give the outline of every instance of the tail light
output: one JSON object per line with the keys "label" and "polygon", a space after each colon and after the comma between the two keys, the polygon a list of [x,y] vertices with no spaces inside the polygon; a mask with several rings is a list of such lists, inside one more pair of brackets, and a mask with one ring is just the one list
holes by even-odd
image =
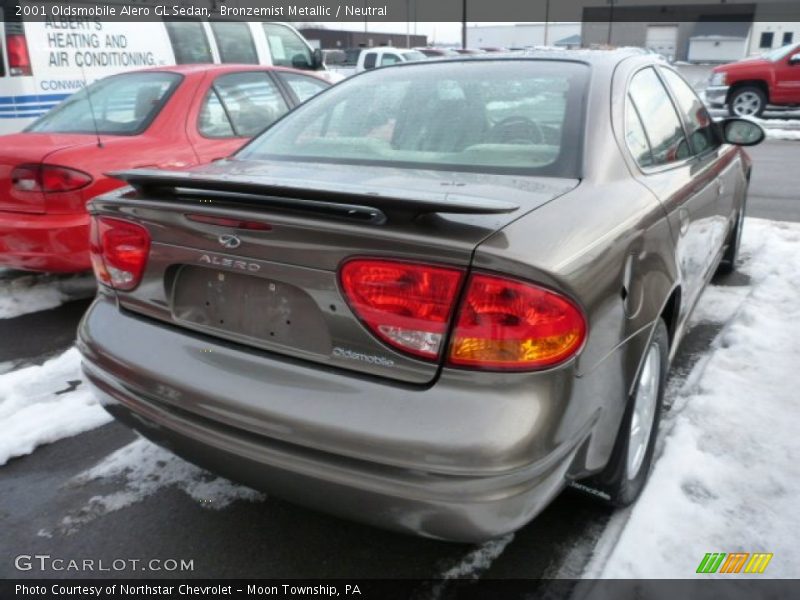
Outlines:
{"label": "tail light", "polygon": [[341,285],[353,311],[371,331],[387,344],[421,358],[436,359],[440,353],[463,277],[463,272],[458,269],[381,260],[355,259],[344,264],[340,273]]}
{"label": "tail light", "polygon": [[127,291],[134,289],[140,282],[146,264],[150,246],[150,235],[144,227],[127,221],[105,217],[92,217],[90,227],[90,252],[91,260],[96,277],[99,282],[118,290]]}
{"label": "tail light", "polygon": [[24,34],[15,34],[6,35],[6,43],[8,55],[9,71],[11,76],[32,76],[32,71],[30,57],[28,50],[26,39]]}
{"label": "tail light", "polygon": [[20,191],[54,193],[75,191],[92,183],[93,179],[90,175],[78,170],[60,166],[44,164],[46,165],[22,165],[15,168],[10,175],[13,187]]}
{"label": "tail light", "polygon": [[351,307],[364,324],[381,340],[395,348],[423,359],[435,360],[440,357],[450,323],[454,321],[447,359],[449,366],[490,370],[534,370],[554,366],[574,356],[581,347],[586,337],[586,323],[581,309],[572,301],[558,293],[524,281],[487,274],[473,274],[469,279],[458,311],[454,318],[456,300],[465,274],[461,269],[384,260],[356,259],[343,264],[340,274],[341,285]]}
{"label": "tail light", "polygon": [[473,274],[470,279],[459,311],[451,341],[448,364],[483,369],[506,370],[530,370],[552,366],[572,357],[582,346],[586,333],[586,324],[581,310],[571,301],[557,293],[523,281],[483,274]]}

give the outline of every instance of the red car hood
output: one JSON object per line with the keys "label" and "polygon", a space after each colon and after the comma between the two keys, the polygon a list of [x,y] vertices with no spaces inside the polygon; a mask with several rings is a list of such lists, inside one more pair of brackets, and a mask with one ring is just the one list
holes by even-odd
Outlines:
{"label": "red car hood", "polygon": [[81,134],[54,134],[20,133],[0,137],[0,211],[43,213],[45,209],[45,198],[41,192],[22,192],[12,189],[11,174],[14,168],[22,164],[32,164],[47,162],[48,157],[58,151],[81,146],[91,147],[97,144],[96,139],[93,135]]}
{"label": "red car hood", "polygon": [[735,62],[717,66],[712,69],[713,72],[734,72],[740,69],[749,69],[753,68],[758,69],[771,66],[769,65],[773,64],[769,61],[760,57],[752,57]]}

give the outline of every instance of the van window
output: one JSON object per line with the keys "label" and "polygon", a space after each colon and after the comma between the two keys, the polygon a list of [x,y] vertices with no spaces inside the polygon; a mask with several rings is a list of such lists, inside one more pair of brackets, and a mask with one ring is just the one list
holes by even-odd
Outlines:
{"label": "van window", "polygon": [[235,134],[239,137],[252,137],[263,130],[288,111],[288,106],[276,85],[265,72],[243,72],[224,75],[217,78],[213,87],[222,102],[233,127]]}
{"label": "van window", "polygon": [[258,64],[258,59],[249,26],[246,22],[227,22],[211,21],[211,27],[214,34],[222,63]]}
{"label": "van window", "polygon": [[202,23],[195,21],[164,21],[166,26],[177,64],[212,63],[213,61],[210,46]]}
{"label": "van window", "polygon": [[182,76],[175,73],[161,72],[135,72],[111,76],[100,80],[74,94],[29,126],[25,131],[53,133],[97,133],[109,135],[136,135],[144,131],[150,124],[182,80]]}
{"label": "van window", "polygon": [[273,23],[262,23],[265,35],[267,39],[272,58],[272,63],[277,66],[293,67],[300,69],[313,69],[313,63],[312,54],[310,49],[299,35],[284,25]]}

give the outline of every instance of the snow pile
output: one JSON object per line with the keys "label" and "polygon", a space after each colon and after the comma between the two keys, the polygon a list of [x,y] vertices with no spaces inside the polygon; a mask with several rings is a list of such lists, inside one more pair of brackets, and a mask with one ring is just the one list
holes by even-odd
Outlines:
{"label": "snow pile", "polygon": [[33,275],[25,275],[11,279],[0,279],[0,318],[4,319],[16,317],[25,314],[57,307],[67,299],[51,278]]}
{"label": "snow pile", "polygon": [[124,489],[105,495],[92,497],[81,510],[62,519],[60,530],[70,534],[80,526],[108,513],[116,511],[143,500],[164,488],[173,486],[179,488],[205,508],[222,509],[237,500],[261,501],[266,497],[257,491],[232,483],[226,479],[211,474],[183,460],[143,438],[139,438],[108,456],[93,468],[79,475],[71,483],[75,485],[81,485],[92,481],[123,482]]}
{"label": "snow pile", "polygon": [[28,273],[17,271],[0,269],[0,319],[14,318],[24,314],[55,308],[65,302],[94,296],[96,288],[94,277],[89,272],[69,275],[58,275],[39,273]]}
{"label": "snow pile", "polygon": [[39,445],[75,435],[107,423],[112,419],[99,405],[90,392],[80,372],[80,356],[76,348],[72,348],[59,356],[39,365],[31,366],[0,375],[0,465],[5,464],[10,458],[29,454]]}
{"label": "snow pile", "polygon": [[713,288],[703,296],[697,317],[726,323],[707,355],[699,361],[682,387],[661,428],[667,435],[646,489],[633,509],[619,513],[599,544],[585,575],[612,578],[684,578],[693,576],[704,554],[711,552],[774,552],[766,577],[797,577],[800,552],[795,536],[800,527],[797,500],[800,496],[800,404],[797,393],[800,380],[800,224],[747,219],[744,233],[742,271],[752,279],[748,294]]}

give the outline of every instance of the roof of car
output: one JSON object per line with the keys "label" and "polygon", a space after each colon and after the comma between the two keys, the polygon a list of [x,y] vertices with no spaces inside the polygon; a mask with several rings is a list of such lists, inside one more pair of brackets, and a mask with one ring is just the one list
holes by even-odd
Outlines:
{"label": "roof of car", "polygon": [[[649,56],[655,60],[656,56],[641,48],[629,47],[602,49],[569,49],[549,47],[542,47],[522,51],[485,53],[469,55],[448,56],[437,59],[435,63],[448,62],[474,62],[504,60],[529,60],[533,59],[577,61],[593,64],[612,65],[628,58]],[[427,61],[420,62],[398,63],[392,67],[404,67],[425,65]]]}
{"label": "roof of car", "polygon": [[[273,70],[278,71],[299,72],[295,69],[270,65],[248,64],[214,64],[203,63],[199,64],[188,64],[152,67],[140,71],[165,71],[188,75],[202,74],[207,72],[220,73],[245,71],[260,70]],[[306,73],[313,75],[315,73]]]}

